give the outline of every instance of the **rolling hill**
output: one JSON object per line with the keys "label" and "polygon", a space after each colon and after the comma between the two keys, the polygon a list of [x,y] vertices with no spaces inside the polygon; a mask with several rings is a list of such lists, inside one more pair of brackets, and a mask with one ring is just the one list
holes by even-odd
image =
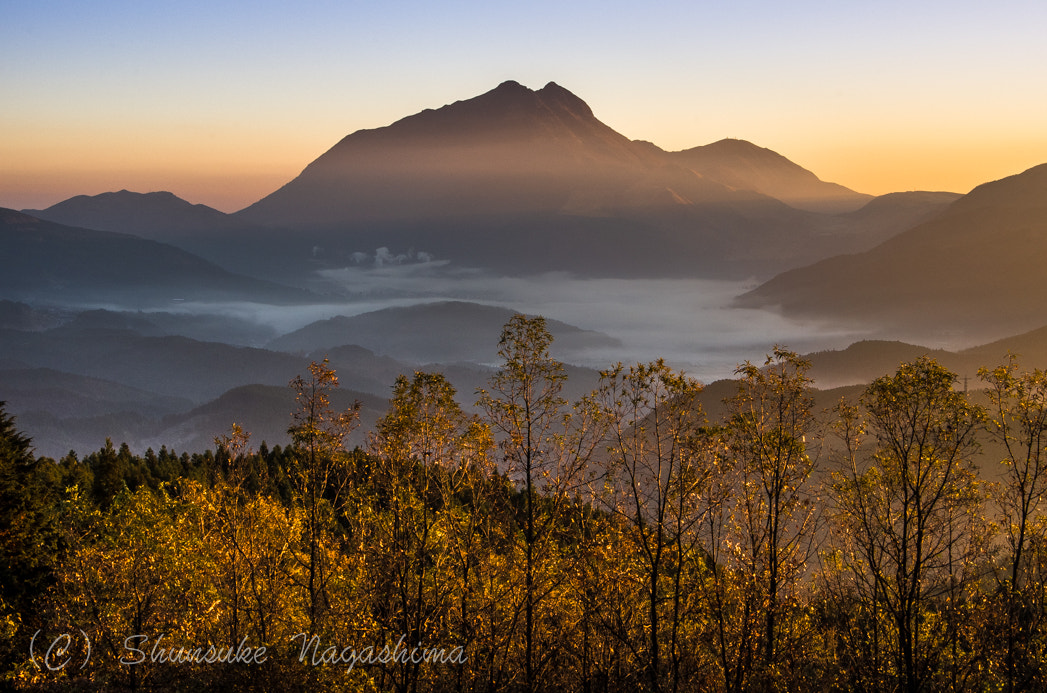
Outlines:
{"label": "rolling hill", "polygon": [[[511,309],[460,301],[441,301],[379,310],[349,317],[339,316],[315,322],[269,343],[269,349],[297,353],[316,352],[344,345],[359,345],[379,354],[406,361],[425,363],[456,361],[493,362],[497,360],[498,341],[503,327],[516,313]],[[547,326],[554,337],[553,350],[558,358],[564,359],[588,349],[619,345],[618,341],[602,333],[584,330],[559,321],[549,320]]]}
{"label": "rolling hill", "polygon": [[38,332],[0,330],[0,359],[108,381],[162,395],[186,399],[200,404],[236,386],[255,383],[285,386],[295,375],[307,372],[308,361],[292,355],[247,347],[237,347],[214,342],[204,342],[176,336],[145,336],[130,329],[81,328],[71,325]]}
{"label": "rolling hill", "polygon": [[[162,444],[182,450],[198,451],[213,448],[215,436],[227,435],[234,421],[251,434],[251,445],[256,446],[265,441],[270,448],[276,445],[285,446],[291,442],[287,430],[291,423],[291,414],[296,408],[295,394],[290,388],[260,385],[249,385],[231,389],[212,401],[186,412],[166,417],[148,433],[138,438],[138,447],[151,446],[157,450]],[[388,402],[383,398],[346,389],[338,389],[331,392],[330,405],[334,411],[344,411],[356,402],[361,404],[359,426],[347,440],[348,446],[366,445],[366,433],[373,429],[375,423],[387,410]]]}
{"label": "rolling hill", "polygon": [[929,356],[956,373],[961,384],[971,390],[983,387],[977,372],[982,368],[992,368],[1007,363],[1008,354],[1015,355],[1022,370],[1047,370],[1047,326],[956,351],[931,348],[899,341],[881,340],[865,340],[854,343],[844,349],[822,351],[804,355],[812,363],[809,373],[818,388],[827,388],[868,383],[878,377],[895,373],[900,363],[913,361],[922,356]]}

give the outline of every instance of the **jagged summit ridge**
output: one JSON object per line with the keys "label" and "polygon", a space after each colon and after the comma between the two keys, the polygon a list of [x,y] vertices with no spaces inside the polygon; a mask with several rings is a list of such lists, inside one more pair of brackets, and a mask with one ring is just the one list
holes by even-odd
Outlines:
{"label": "jagged summit ridge", "polygon": [[510,80],[479,96],[419,112],[381,128],[357,131],[347,136],[311,164],[291,183],[238,214],[247,220],[261,223],[320,224],[398,219],[422,220],[466,216],[561,210],[583,189],[588,198],[613,200],[621,197],[622,190],[664,164],[657,153],[637,145],[598,120],[584,101],[554,82],[536,91]]}
{"label": "jagged summit ridge", "polygon": [[455,102],[436,109],[427,109],[399,120],[386,127],[357,131],[343,138],[325,157],[348,147],[362,147],[368,144],[394,145],[408,147],[459,146],[480,143],[501,143],[526,142],[530,144],[550,138],[584,139],[593,138],[613,141],[620,146],[628,146],[628,140],[597,120],[589,106],[579,97],[552,81],[540,90],[533,90],[514,81],[506,81],[494,89],[473,98]]}

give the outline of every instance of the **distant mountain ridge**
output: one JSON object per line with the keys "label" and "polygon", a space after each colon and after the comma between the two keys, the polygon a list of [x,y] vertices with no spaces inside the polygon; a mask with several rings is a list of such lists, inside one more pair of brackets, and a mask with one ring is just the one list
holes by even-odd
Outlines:
{"label": "distant mountain ridge", "polygon": [[974,390],[984,386],[977,374],[980,368],[993,368],[1007,363],[1008,354],[1014,354],[1023,370],[1042,369],[1047,361],[1047,325],[1021,334],[1007,336],[1001,339],[958,350],[936,349],[900,341],[866,340],[856,342],[841,350],[827,350],[804,355],[812,363],[808,374],[820,389],[872,382],[875,378],[895,373],[900,363],[913,361],[922,356],[929,356],[957,374],[959,387]]}
{"label": "distant mountain ridge", "polygon": [[710,144],[672,153],[671,158],[704,177],[717,181],[734,189],[751,190],[780,200],[796,208],[828,213],[850,212],[873,200],[873,196],[860,194],[841,185],[821,181],[816,175],[775,152],[743,140],[725,139]]}
{"label": "distant mountain ridge", "polygon": [[233,274],[186,251],[166,244],[123,233],[78,228],[44,220],[12,210],[0,208],[0,254],[5,260],[5,270],[0,276],[0,296],[13,300],[80,305],[93,302],[113,302],[128,305],[160,305],[189,300],[211,300],[269,301],[277,303],[294,303],[312,299],[309,293],[265,281]]}
{"label": "distant mountain ridge", "polygon": [[228,215],[205,205],[190,203],[167,191],[140,193],[122,190],[92,196],[80,195],[68,199],[42,210],[25,209],[21,212],[35,217],[67,225],[96,230],[121,232],[161,241],[169,241],[173,236],[188,235],[225,228],[233,224]]}
{"label": "distant mountain ridge", "polygon": [[1047,284],[1043,280],[1043,269],[1047,264],[1047,163],[1010,177],[979,186],[930,219],[862,253],[831,258],[778,275],[739,299],[741,306],[779,306],[786,314],[850,320],[863,319],[902,329],[910,326],[952,328],[1000,335],[1035,328],[1047,319]]}

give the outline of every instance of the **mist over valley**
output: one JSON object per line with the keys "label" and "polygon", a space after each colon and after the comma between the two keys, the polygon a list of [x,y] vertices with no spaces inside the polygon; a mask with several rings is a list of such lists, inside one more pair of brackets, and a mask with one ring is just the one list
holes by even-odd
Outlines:
{"label": "mist over valley", "polygon": [[0,653],[0,691],[298,691],[706,693],[753,691],[1047,691],[1047,91],[1047,3],[569,3],[7,2],[0,25]]}
{"label": "mist over valley", "polygon": [[816,386],[832,387],[867,382],[898,358],[933,352],[966,375],[1002,359],[1010,347],[1039,358],[1046,297],[1037,271],[1047,259],[1047,167],[1038,168],[961,194],[908,191],[873,197],[830,183],[769,149],[734,139],[676,152],[626,138],[599,121],[584,100],[552,82],[538,91],[507,81],[485,94],[344,137],[282,188],[232,215],[161,192],[118,192],[72,198],[45,209],[0,210],[0,250],[8,268],[0,282],[0,397],[46,456],[97,449],[108,436],[137,450],[164,445],[182,450],[208,446],[235,421],[269,444],[287,443],[288,381],[325,357],[337,369],[345,400],[360,399],[365,424],[378,419],[397,376],[422,368],[445,372],[468,410],[497,365],[500,328],[515,312],[545,316],[554,337],[552,354],[572,366],[571,394],[578,397],[596,385],[600,368],[660,358],[707,383],[729,377],[744,360],[759,362],[777,343],[811,356]]}

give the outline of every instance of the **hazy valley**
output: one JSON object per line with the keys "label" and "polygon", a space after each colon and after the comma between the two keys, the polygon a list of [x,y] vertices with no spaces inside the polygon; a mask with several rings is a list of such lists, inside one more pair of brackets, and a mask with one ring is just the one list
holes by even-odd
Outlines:
{"label": "hazy valley", "polygon": [[572,365],[572,394],[594,387],[600,367],[661,357],[707,382],[730,376],[739,362],[760,359],[776,342],[811,356],[816,385],[827,388],[866,382],[925,352],[972,381],[978,366],[999,364],[1010,349],[1034,366],[1047,361],[1045,298],[1039,270],[1047,259],[1047,167],[1039,167],[961,195],[947,192],[899,192],[874,198],[831,183],[772,151],[739,139],[673,152],[628,139],[600,122],[583,100],[554,83],[536,91],[509,81],[482,95],[346,136],[279,190],[232,215],[164,193],[124,191],[73,198],[41,210],[0,210],[0,252],[8,269],[0,280],[0,395],[42,455],[98,449],[107,436],[140,452],[147,447],[201,450],[237,421],[259,441],[284,444],[293,397],[286,383],[327,356],[340,377],[345,401],[361,400],[365,425],[380,416],[396,376],[422,367],[441,370],[456,385],[462,405],[471,407],[495,364],[499,329],[516,310],[550,319],[555,356]]}

